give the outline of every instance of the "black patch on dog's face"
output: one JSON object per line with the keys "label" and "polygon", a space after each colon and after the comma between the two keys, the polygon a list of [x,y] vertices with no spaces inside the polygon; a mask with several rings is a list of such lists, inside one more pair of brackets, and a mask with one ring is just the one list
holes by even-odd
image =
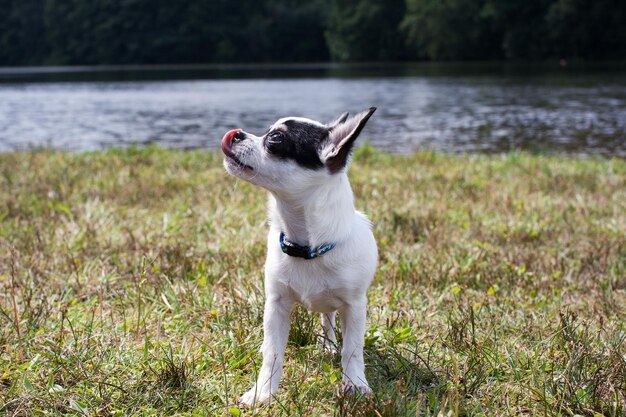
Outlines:
{"label": "black patch on dog's face", "polygon": [[302,167],[309,169],[321,169],[324,165],[320,159],[318,152],[323,142],[327,140],[329,133],[328,128],[305,122],[296,120],[286,120],[283,124],[275,129],[270,130],[264,137],[264,145],[267,152],[276,157],[283,159],[288,159],[292,160]]}

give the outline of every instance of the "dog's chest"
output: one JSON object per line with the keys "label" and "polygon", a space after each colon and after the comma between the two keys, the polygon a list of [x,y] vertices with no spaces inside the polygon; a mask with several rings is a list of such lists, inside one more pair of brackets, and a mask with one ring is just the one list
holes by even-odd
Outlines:
{"label": "dog's chest", "polygon": [[319,263],[298,260],[294,261],[290,260],[281,264],[268,278],[274,281],[273,287],[283,295],[287,295],[310,310],[323,313],[328,313],[340,309],[344,304],[350,292],[336,272],[323,267],[319,267]]}

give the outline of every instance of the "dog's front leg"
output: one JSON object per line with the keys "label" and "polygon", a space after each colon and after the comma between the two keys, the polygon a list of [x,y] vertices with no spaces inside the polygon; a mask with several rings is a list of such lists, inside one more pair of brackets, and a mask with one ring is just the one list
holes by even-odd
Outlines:
{"label": "dog's front leg", "polygon": [[290,324],[290,315],[293,303],[280,296],[271,296],[266,299],[264,314],[264,339],[261,350],[263,357],[262,365],[257,378],[255,386],[240,398],[240,402],[246,405],[252,405],[255,403],[263,403],[269,401],[272,395],[277,391],[282,372],[284,354],[288,337]]}
{"label": "dog's front leg", "polygon": [[365,297],[362,299],[350,304],[340,310],[342,322],[343,345],[341,354],[342,358],[343,378],[344,388],[346,392],[354,392],[355,390],[363,394],[370,394],[371,390],[366,379],[364,371],[365,369],[363,353],[366,319],[366,309],[367,301]]}

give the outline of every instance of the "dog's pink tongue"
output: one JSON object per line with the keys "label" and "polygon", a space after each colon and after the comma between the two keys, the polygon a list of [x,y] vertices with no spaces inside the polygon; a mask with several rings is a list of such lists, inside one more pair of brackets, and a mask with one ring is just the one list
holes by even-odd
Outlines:
{"label": "dog's pink tongue", "polygon": [[221,143],[221,148],[224,153],[228,155],[231,153],[231,148],[232,142],[234,135],[238,132],[242,130],[240,129],[235,129],[228,131],[223,137]]}

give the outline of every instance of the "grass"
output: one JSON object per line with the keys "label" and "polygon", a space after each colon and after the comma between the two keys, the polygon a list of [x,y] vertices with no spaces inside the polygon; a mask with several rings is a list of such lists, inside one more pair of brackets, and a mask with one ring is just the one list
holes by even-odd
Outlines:
{"label": "grass", "polygon": [[503,156],[452,156],[426,152],[404,157],[382,154],[365,145],[357,154],[350,172],[357,204],[373,221],[380,252],[379,271],[371,289],[366,346],[367,373],[376,395],[364,398],[341,395],[339,358],[321,350],[319,318],[302,310],[295,311],[281,390],[274,404],[252,410],[237,407],[236,398],[250,387],[260,362],[266,198],[264,191],[227,176],[217,153],[165,151],[154,147],[77,154],[48,151],[0,154],[0,416],[70,415],[109,416],[171,415],[348,416],[483,415],[626,416],[626,161],[617,159],[582,159],[513,153]]}

